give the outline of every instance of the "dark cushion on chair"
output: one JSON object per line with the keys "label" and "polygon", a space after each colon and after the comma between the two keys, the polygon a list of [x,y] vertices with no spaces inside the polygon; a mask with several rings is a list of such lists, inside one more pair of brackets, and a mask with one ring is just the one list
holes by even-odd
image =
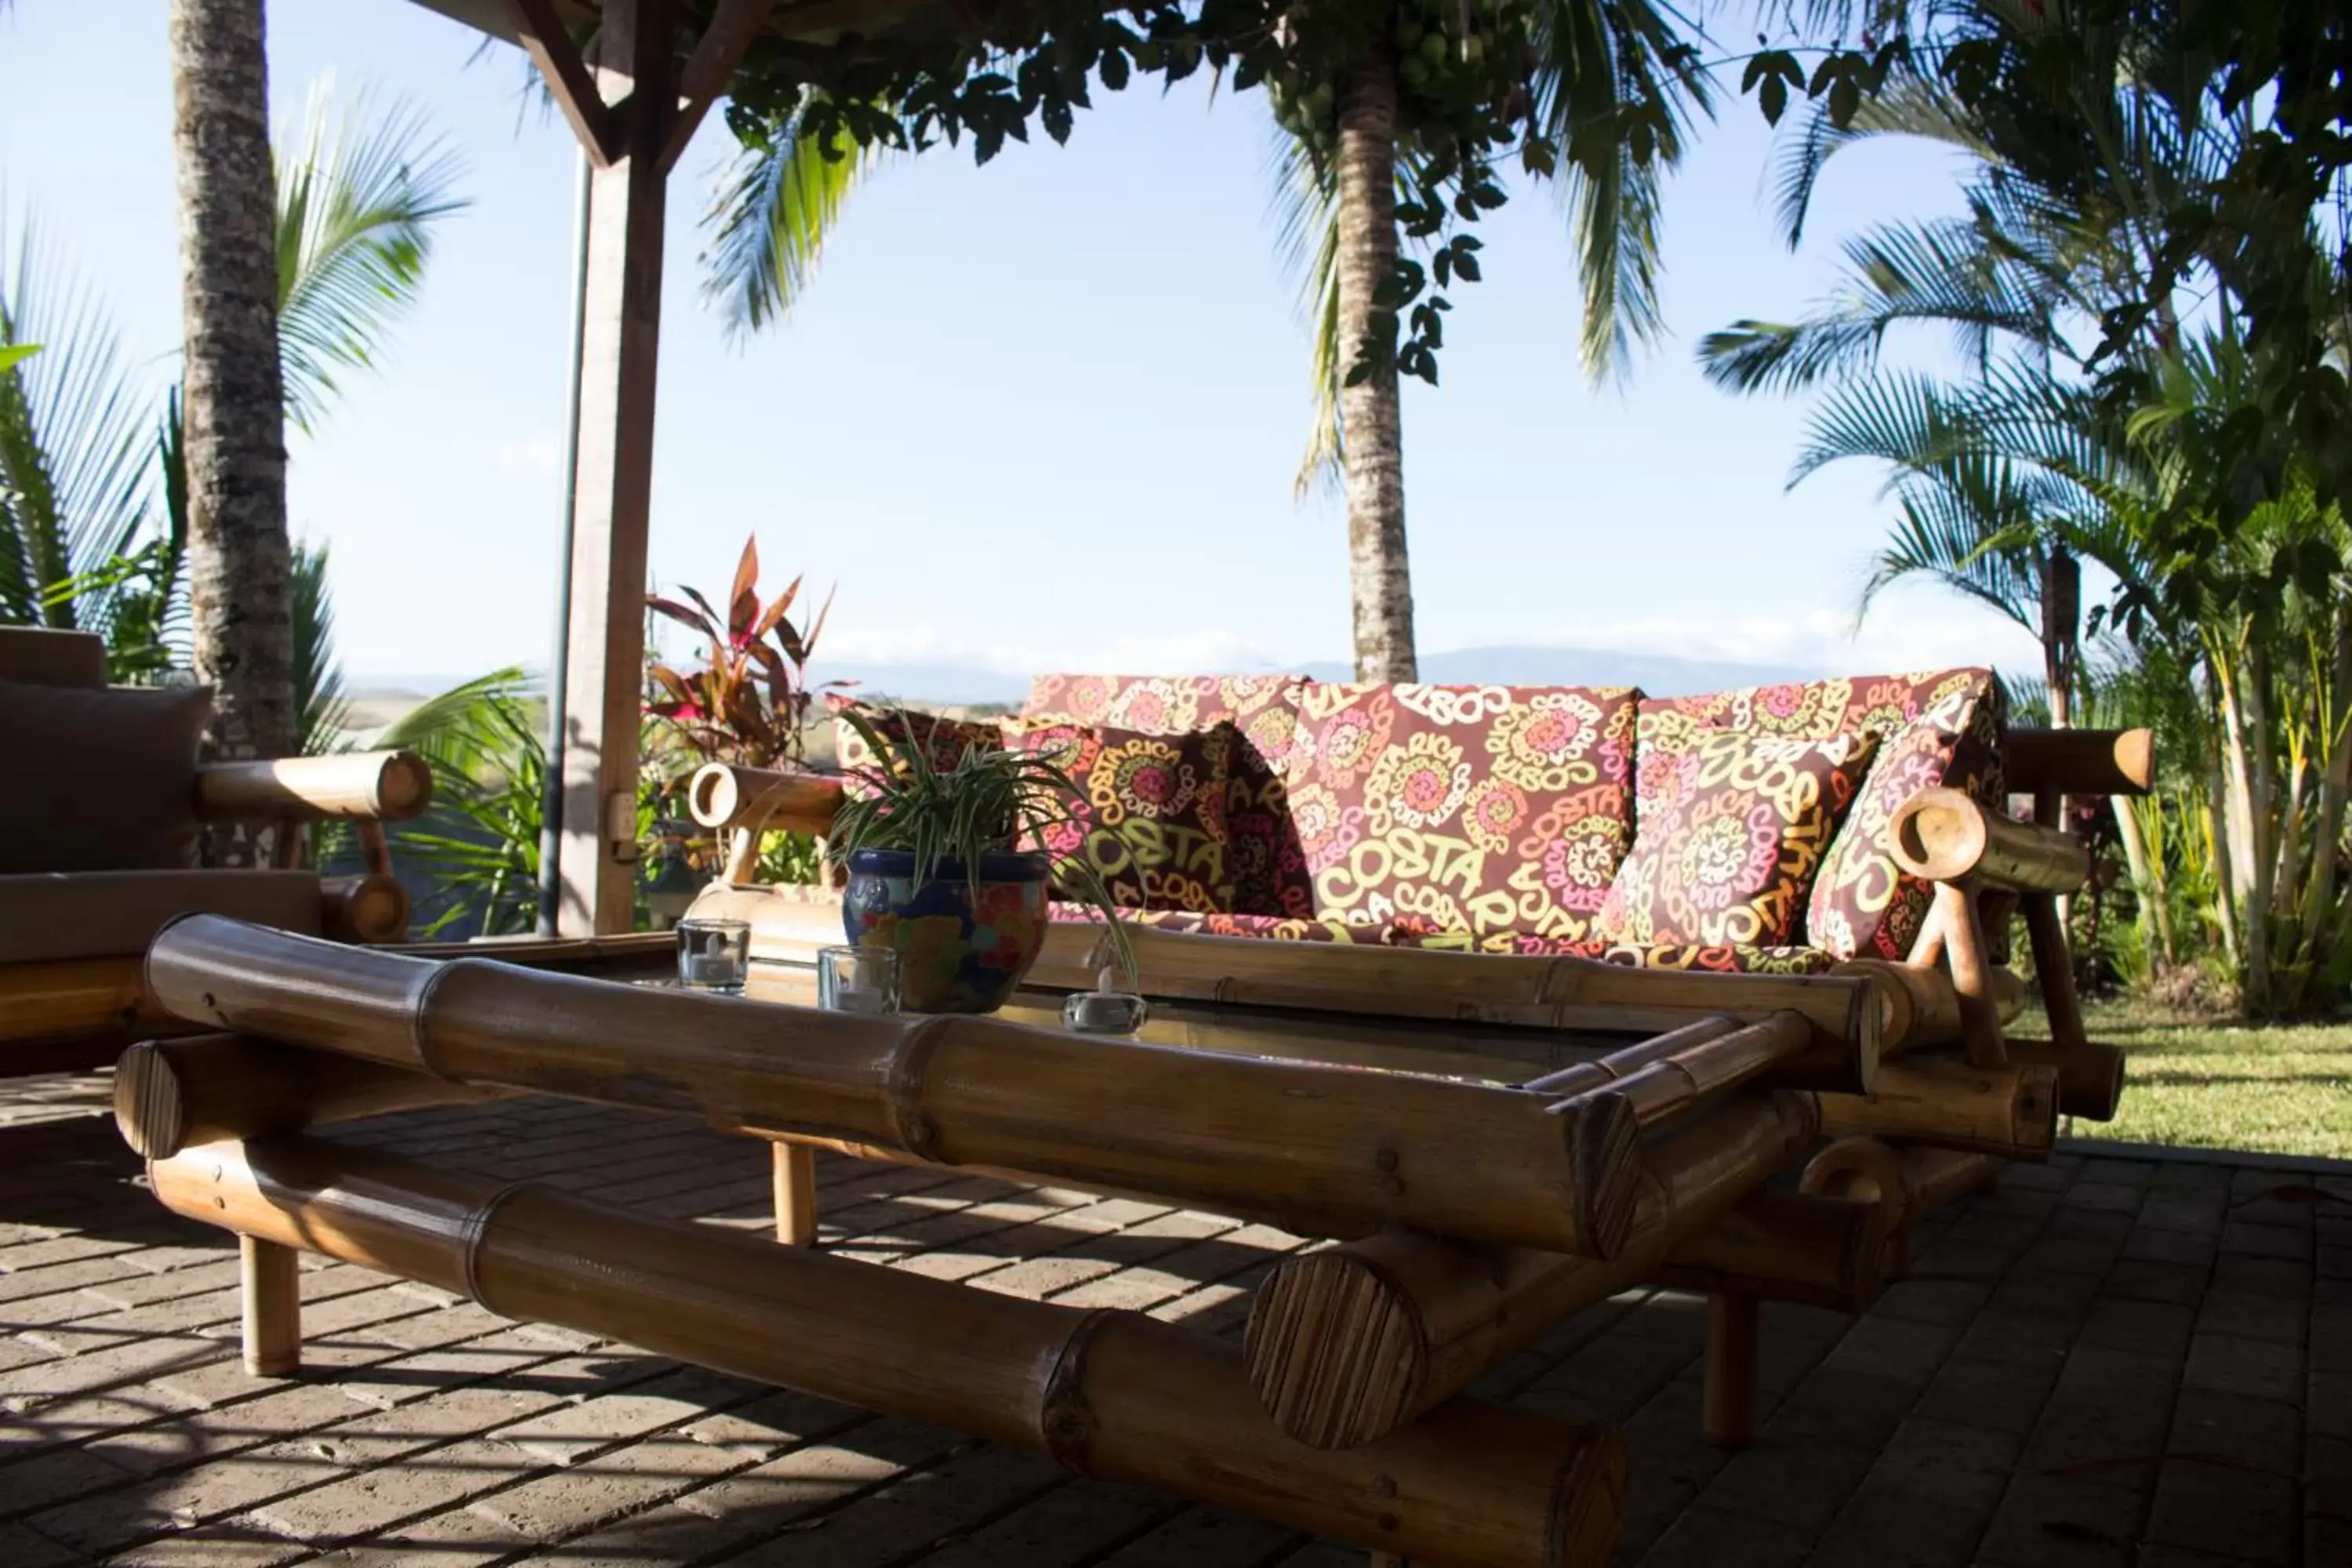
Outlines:
{"label": "dark cushion on chair", "polygon": [[0,681],[0,874],[82,870],[172,868],[191,865],[196,827],[194,796],[197,742],[211,704],[207,689],[68,688]]}

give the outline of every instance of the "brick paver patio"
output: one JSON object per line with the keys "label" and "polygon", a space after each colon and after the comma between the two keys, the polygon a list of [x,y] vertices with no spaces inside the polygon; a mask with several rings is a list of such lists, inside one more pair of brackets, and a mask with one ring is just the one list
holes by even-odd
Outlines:
{"label": "brick paver patio", "polygon": [[[1234,1568],[1363,1563],[1362,1553],[1149,1493],[1072,1479],[1039,1457],[646,1357],[560,1330],[512,1324],[448,1294],[336,1263],[304,1274],[310,1373],[291,1382],[247,1378],[236,1359],[236,1257],[226,1236],[163,1213],[107,1118],[104,1078],[0,1081],[0,1568],[88,1562],[254,1568],[314,1561],[342,1565],[783,1563],[845,1568]],[[1621,1561],[1652,1567],[2195,1568],[2231,1563],[2352,1565],[2352,1178],[2228,1164],[2075,1155],[2011,1171],[2000,1192],[1937,1217],[1916,1270],[1864,1320],[1768,1306],[1761,1442],[1728,1456],[1698,1438],[1699,1302],[1672,1292],[1633,1291],[1581,1314],[1496,1372],[1480,1393],[1626,1426],[1634,1478]],[[1027,1296],[1143,1310],[1216,1332],[1238,1332],[1254,1280],[1297,1239],[1260,1226],[1121,1199],[837,1161],[824,1170],[827,1243],[856,1257]],[[338,1134],[505,1178],[528,1177],[668,1215],[764,1227],[769,1183],[763,1149],[675,1123],[549,1100],[390,1118]]]}

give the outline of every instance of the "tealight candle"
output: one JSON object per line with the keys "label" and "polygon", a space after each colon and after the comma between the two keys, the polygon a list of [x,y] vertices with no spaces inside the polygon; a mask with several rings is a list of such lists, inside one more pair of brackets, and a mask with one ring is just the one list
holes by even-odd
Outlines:
{"label": "tealight candle", "polygon": [[1148,1005],[1143,996],[1116,989],[1118,976],[1115,969],[1106,968],[1100,972],[1096,991],[1073,994],[1066,1001],[1063,1010],[1064,1026],[1075,1032],[1107,1035],[1131,1035],[1142,1026],[1148,1016]]}

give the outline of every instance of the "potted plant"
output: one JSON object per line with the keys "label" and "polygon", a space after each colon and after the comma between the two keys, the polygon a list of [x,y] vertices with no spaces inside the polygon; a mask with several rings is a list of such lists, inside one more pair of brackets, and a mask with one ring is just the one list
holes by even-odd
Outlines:
{"label": "potted plant", "polygon": [[[870,747],[876,762],[851,772],[855,784],[835,817],[827,853],[848,869],[843,923],[851,944],[890,947],[899,954],[901,1005],[912,1012],[986,1013],[1003,1005],[1042,949],[1050,916],[1049,891],[1056,868],[1047,855],[1020,848],[1071,817],[1078,788],[1059,766],[1037,752],[968,746],[952,762],[931,756],[918,716],[885,712],[881,723],[853,710],[844,714]],[[1057,868],[1066,889],[1097,907],[1108,921],[1124,967],[1132,973],[1132,961],[1108,890],[1081,860]]]}

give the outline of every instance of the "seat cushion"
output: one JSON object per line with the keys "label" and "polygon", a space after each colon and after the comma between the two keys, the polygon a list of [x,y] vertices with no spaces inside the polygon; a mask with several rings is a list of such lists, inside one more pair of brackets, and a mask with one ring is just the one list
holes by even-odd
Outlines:
{"label": "seat cushion", "polygon": [[80,688],[0,680],[0,874],[187,868],[193,859],[197,824],[194,812],[196,748],[210,707],[205,689]]}
{"label": "seat cushion", "polygon": [[1226,819],[1234,888],[1231,911],[1277,919],[1307,919],[1314,912],[1314,896],[1303,847],[1289,810],[1284,769],[1294,742],[1302,678],[1288,675],[1171,677],[1046,673],[1034,678],[1021,717],[1022,725],[1110,725],[1141,734],[1164,736],[1205,731],[1222,722],[1232,724],[1241,737],[1229,766]]}
{"label": "seat cushion", "polygon": [[[1079,791],[1068,820],[1047,828],[1033,847],[1052,855],[1059,870],[1074,862],[1091,868],[1115,905],[1138,909],[1232,912],[1236,896],[1225,805],[1238,731],[1228,722],[1171,735],[1151,735],[1117,727],[1069,724],[1022,725],[1010,733],[1008,744],[1051,760],[1066,771]],[[1060,873],[1056,889],[1065,898],[1078,896],[1080,886]]]}
{"label": "seat cushion", "polygon": [[1003,747],[1003,727],[994,721],[953,718],[910,710],[876,706],[832,693],[826,700],[834,718],[835,756],[845,776],[844,793],[862,797],[875,792],[860,773],[885,765],[847,715],[855,713],[887,740],[913,735],[934,767],[943,771],[956,767],[970,750],[994,751]]}
{"label": "seat cushion", "polygon": [[1932,672],[1855,677],[1645,701],[1640,717],[1643,758],[1676,752],[1699,730],[1725,728],[1816,738],[1843,733],[1875,733],[1881,742],[1857,797],[1834,839],[1808,898],[1804,940],[1838,956],[1906,957],[1920,932],[1932,897],[1928,886],[1903,871],[1893,857],[1888,828],[1894,812],[1919,789],[1949,784],[1996,808],[2004,805],[1999,746],[2006,712],[2006,693],[1990,669],[1965,668]]}
{"label": "seat cushion", "polygon": [[1572,942],[1585,935],[1633,836],[1629,784],[1638,693],[1629,689],[1316,683],[1299,689],[1299,722],[1286,770],[1290,808],[1313,877],[1317,919],[1486,937],[1514,932]]}
{"label": "seat cushion", "polygon": [[1681,751],[1644,756],[1639,832],[1589,933],[1602,942],[1759,947],[1792,945],[1798,938],[1805,903],[1839,823],[1852,803],[1877,742],[1870,733],[1811,741],[1733,729],[1700,731]]}
{"label": "seat cushion", "polygon": [[106,686],[108,670],[104,639],[91,632],[10,626],[0,627],[0,680],[35,685],[97,689]]}
{"label": "seat cushion", "polygon": [[313,870],[184,869],[120,870],[0,876],[0,963],[44,962],[143,953],[158,930],[180,914],[194,911],[219,914],[305,935],[320,934],[322,910],[321,878]]}

